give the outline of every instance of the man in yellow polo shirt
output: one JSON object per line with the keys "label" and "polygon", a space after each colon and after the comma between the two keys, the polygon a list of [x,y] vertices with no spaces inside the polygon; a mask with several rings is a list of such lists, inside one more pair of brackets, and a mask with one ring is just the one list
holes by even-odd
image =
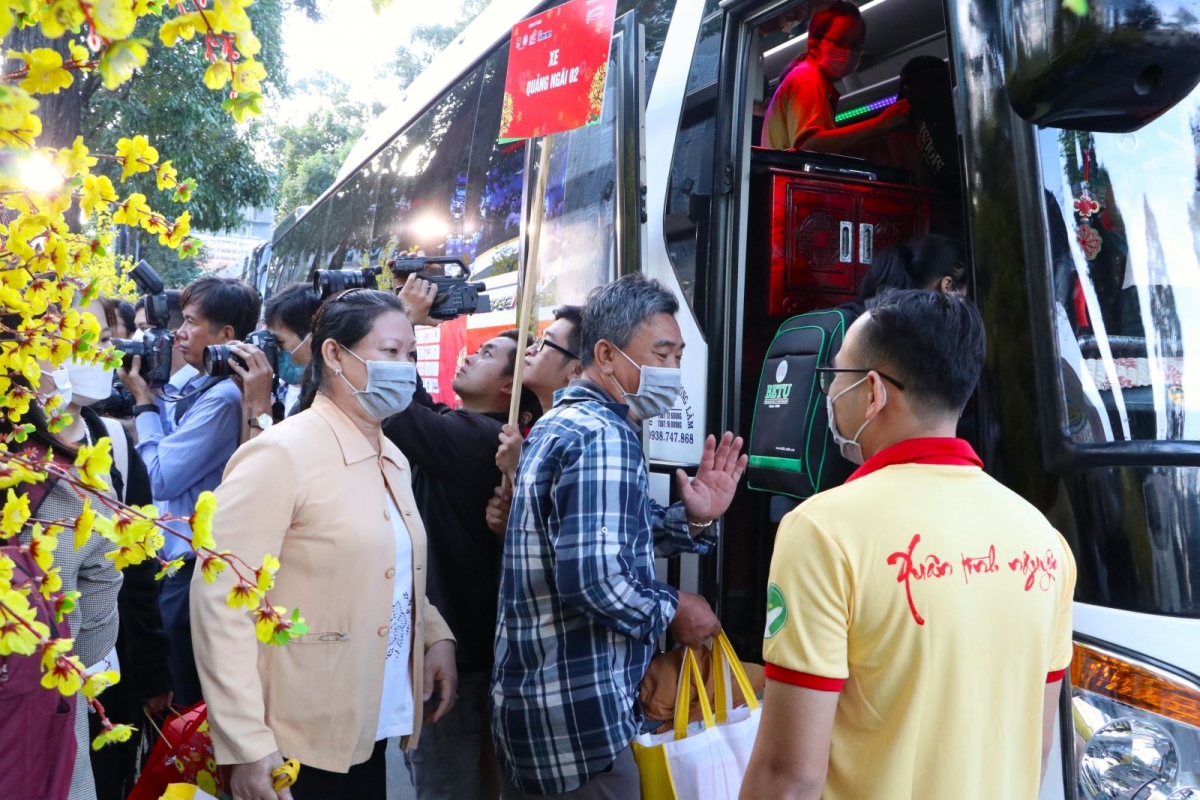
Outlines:
{"label": "man in yellow polo shirt", "polygon": [[741,795],[744,800],[1032,800],[1039,795],[1063,676],[1071,661],[1074,560],[1064,540],[1034,507],[981,471],[982,463],[967,443],[954,437],[958,418],[977,381],[986,347],[979,313],[957,294],[906,292],[885,297],[852,325],[832,367],[821,369],[821,384],[829,399],[831,427],[844,455],[863,464],[845,485],[810,498],[781,522],[771,569],[764,648],[768,681],[759,734]]}

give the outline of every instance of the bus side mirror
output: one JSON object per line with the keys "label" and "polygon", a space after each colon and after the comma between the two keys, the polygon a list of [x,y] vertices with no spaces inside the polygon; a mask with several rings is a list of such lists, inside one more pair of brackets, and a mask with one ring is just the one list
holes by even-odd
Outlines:
{"label": "bus side mirror", "polygon": [[1087,10],[1083,17],[1064,7],[1062,0],[1001,0],[1005,40],[1006,85],[1011,105],[1022,118],[1038,126],[1098,132],[1128,132],[1142,127],[1188,96],[1200,80],[1200,0],[1081,0]]}

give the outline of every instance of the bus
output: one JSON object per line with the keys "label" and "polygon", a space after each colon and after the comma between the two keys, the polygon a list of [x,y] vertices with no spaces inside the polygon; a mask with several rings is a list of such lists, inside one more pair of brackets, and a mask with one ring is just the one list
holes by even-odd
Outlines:
{"label": "bus", "polygon": [[[516,275],[535,203],[544,211],[536,292],[541,320],[558,304],[583,302],[592,288],[634,270],[657,279],[677,293],[688,350],[676,409],[643,428],[654,492],[671,501],[671,471],[697,465],[704,435],[728,429],[748,434],[765,347],[786,316],[853,292],[875,250],[929,229],[951,231],[967,245],[972,300],[982,312],[991,345],[966,432],[991,474],[1042,510],[1071,544],[1078,566],[1075,614],[1076,649],[1042,798],[1183,798],[1200,796],[1200,379],[1200,276],[1200,2],[1196,0],[1088,0],[1075,12],[1052,0],[873,0],[859,4],[869,29],[861,69],[841,82],[838,119],[865,119],[896,100],[906,66],[918,58],[945,66],[945,86],[912,107],[931,128],[903,140],[888,169],[871,167],[881,154],[800,167],[801,155],[757,149],[763,106],[789,64],[804,51],[808,17],[821,0],[619,0],[601,121],[536,143],[497,143],[511,25],[554,4],[537,0],[495,0],[363,135],[330,189],[274,239],[265,285],[309,280],[314,269],[381,265],[395,251],[458,256],[488,288],[492,310],[419,331],[419,371],[432,394],[453,403],[450,381],[459,360],[498,331],[515,326]],[[666,579],[710,598],[743,659],[760,656],[769,564],[782,498],[744,489],[728,512],[716,557],[685,556],[660,565]],[[545,196],[534,197],[541,146],[551,148]],[[890,178],[908,157],[908,185]],[[790,180],[783,205],[769,192]]]}

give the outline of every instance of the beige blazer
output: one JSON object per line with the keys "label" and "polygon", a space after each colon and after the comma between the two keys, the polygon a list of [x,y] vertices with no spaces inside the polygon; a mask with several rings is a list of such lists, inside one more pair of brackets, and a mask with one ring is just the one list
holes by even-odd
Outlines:
{"label": "beige blazer", "polygon": [[434,642],[454,638],[439,612],[426,601],[426,534],[413,498],[410,465],[398,449],[381,434],[379,456],[353,422],[326,397],[319,395],[312,408],[279,424],[242,446],[229,462],[219,489],[213,532],[218,545],[258,568],[266,552],[278,556],[281,566],[269,598],[275,606],[298,607],[311,632],[281,647],[259,644],[249,612],[227,608],[227,596],[236,581],[228,569],[212,585],[205,582],[198,564],[191,587],[192,638],[218,764],[251,763],[276,751],[305,765],[339,773],[367,760],[375,744],[394,591],[395,539],[384,492],[389,490],[411,534],[413,567],[413,732],[401,746],[416,747],[423,713],[423,655]]}

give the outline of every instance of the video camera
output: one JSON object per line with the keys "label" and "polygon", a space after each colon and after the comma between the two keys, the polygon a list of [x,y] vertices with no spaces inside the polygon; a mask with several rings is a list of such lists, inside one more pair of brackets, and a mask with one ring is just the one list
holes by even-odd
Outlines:
{"label": "video camera", "polygon": [[377,279],[382,273],[382,267],[369,267],[361,269],[331,270],[316,270],[313,279],[313,289],[319,294],[322,302],[332,295],[349,289],[360,288],[377,289]]}
{"label": "video camera", "polygon": [[122,366],[128,371],[135,356],[141,358],[139,372],[150,388],[158,388],[166,385],[171,378],[174,335],[167,328],[170,316],[168,299],[163,282],[150,265],[143,259],[127,275],[142,292],[147,320],[152,327],[144,333],[142,340],[113,339],[114,346],[124,354]]}
{"label": "video camera", "polygon": [[456,257],[435,257],[413,256],[392,258],[386,263],[393,274],[393,283],[399,283],[401,279],[406,280],[409,275],[414,274],[437,285],[438,289],[430,314],[433,319],[448,320],[466,314],[486,312],[491,310],[490,298],[485,294],[480,294],[487,289],[483,282],[469,283],[466,265]]}
{"label": "video camera", "polygon": [[[214,377],[226,377],[234,374],[229,362],[234,362],[244,369],[248,367],[243,358],[234,353],[229,345],[210,345],[205,348],[203,355],[203,371],[208,375]],[[276,338],[269,330],[256,330],[246,337],[246,343],[253,345],[262,351],[271,367],[275,383],[278,379],[279,346]]]}

